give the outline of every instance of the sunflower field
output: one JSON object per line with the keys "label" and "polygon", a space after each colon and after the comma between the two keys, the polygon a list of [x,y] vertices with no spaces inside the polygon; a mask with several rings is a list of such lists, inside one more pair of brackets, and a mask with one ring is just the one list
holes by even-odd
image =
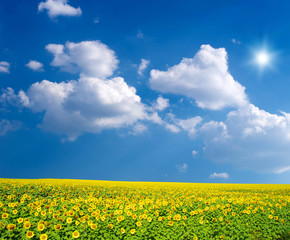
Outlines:
{"label": "sunflower field", "polygon": [[56,180],[52,179],[28,180],[0,179],[0,240],[13,239],[60,239],[137,239],[159,239],[262,239],[290,239],[290,206],[290,185],[241,184],[213,184],[179,183],[122,182],[75,180]]}

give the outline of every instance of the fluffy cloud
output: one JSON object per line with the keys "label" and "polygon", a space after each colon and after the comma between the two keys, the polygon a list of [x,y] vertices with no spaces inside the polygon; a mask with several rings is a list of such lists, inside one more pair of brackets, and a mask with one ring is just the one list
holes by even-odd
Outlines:
{"label": "fluffy cloud", "polygon": [[196,136],[199,126],[201,123],[203,119],[199,116],[194,117],[185,119],[182,119],[176,118],[174,114],[170,113],[168,113],[163,125],[165,125],[166,128],[172,132],[177,133],[181,131],[179,130],[183,130],[187,132],[190,137],[196,137]]}
{"label": "fluffy cloud", "polygon": [[22,123],[18,121],[10,121],[5,119],[1,119],[0,122],[0,136],[4,136],[7,132],[11,131],[15,131],[19,129],[20,127],[21,129]]}
{"label": "fluffy cloud", "polygon": [[254,170],[260,172],[282,173],[286,171],[290,170],[290,152],[289,148],[290,144],[290,114],[282,113],[279,115],[270,113],[260,109],[252,104],[243,107],[229,113],[225,122],[216,122],[206,123],[201,126],[200,132],[205,143],[204,154],[211,160],[224,163],[230,163],[239,168]]}
{"label": "fluffy cloud", "polygon": [[169,103],[169,99],[166,99],[161,96],[159,96],[156,101],[157,102],[153,104],[153,108],[159,111],[162,111],[170,106]]}
{"label": "fluffy cloud", "polygon": [[69,140],[74,140],[84,132],[98,133],[104,129],[117,128],[133,125],[139,120],[146,118],[145,106],[141,102],[140,97],[136,95],[136,91],[134,87],[129,87],[126,83],[123,78],[119,77],[103,80],[96,78],[81,77],[78,81],[73,81],[56,83],[45,80],[33,84],[28,90],[26,94],[29,99],[29,103],[28,107],[37,112],[45,112],[41,127],[46,130],[61,134],[67,135]]}
{"label": "fluffy cloud", "polygon": [[40,12],[46,10],[49,17],[53,19],[59,16],[80,16],[82,13],[80,7],[76,8],[73,7],[68,4],[68,0],[47,0],[44,2],[40,2],[38,6],[38,11]]}
{"label": "fluffy cloud", "polygon": [[177,170],[182,173],[185,173],[187,171],[188,167],[188,166],[185,162],[184,164],[178,165],[176,165]]}
{"label": "fluffy cloud", "polygon": [[114,70],[116,69],[119,61],[117,59],[113,50],[109,49],[107,45],[104,44],[99,41],[85,41],[78,43],[68,42],[64,45],[58,44],[50,44],[46,46],[46,50],[53,54],[54,58],[51,64],[52,66],[59,67],[64,71],[73,72],[80,72],[84,75],[90,77],[105,78],[112,75]]}
{"label": "fluffy cloud", "polygon": [[209,177],[211,179],[217,178],[228,179],[229,177],[228,173],[223,172],[225,173],[217,173],[216,172],[212,173]]}
{"label": "fluffy cloud", "polygon": [[15,92],[12,88],[7,87],[9,88],[4,89],[1,94],[0,97],[0,103],[5,106],[7,105],[11,105],[19,107],[28,106],[29,102],[29,100],[24,91],[20,90],[16,95]]}
{"label": "fluffy cloud", "polygon": [[46,130],[66,135],[68,139],[72,141],[85,132],[97,133],[105,129],[119,128],[129,126],[133,126],[134,133],[145,131],[145,126],[140,125],[139,120],[151,120],[146,110],[146,106],[141,103],[141,99],[136,93],[136,89],[127,85],[122,77],[118,77],[108,78],[116,68],[118,61],[113,51],[104,44],[98,41],[84,41],[86,42],[74,43],[69,42],[64,45],[50,44],[45,47],[55,56],[52,62],[53,66],[72,68],[80,72],[80,76],[78,80],[64,81],[58,83],[46,80],[32,84],[26,92],[20,90],[17,95],[12,88],[7,88],[2,94],[0,99],[2,103],[8,103],[29,108],[35,112],[43,112],[44,116],[40,127]]}
{"label": "fluffy cloud", "polygon": [[5,61],[1,61],[0,64],[0,73],[10,73],[9,67],[10,69],[10,64],[9,63]]}
{"label": "fluffy cloud", "polygon": [[150,61],[145,59],[141,59],[141,62],[138,69],[138,73],[141,77],[142,76],[144,71],[148,66],[150,63]]}
{"label": "fluffy cloud", "polygon": [[244,87],[234,80],[228,70],[227,53],[224,48],[215,49],[208,45],[202,45],[201,48],[193,58],[184,58],[179,64],[169,68],[168,71],[152,70],[150,74],[150,85],[152,89],[165,93],[172,93],[189,97],[195,99],[198,106],[202,108],[216,110],[228,107],[237,107],[245,105],[248,102]]}
{"label": "fluffy cloud", "polygon": [[29,68],[34,71],[41,71],[45,70],[43,68],[43,64],[40,62],[34,60],[30,60],[25,66]]}

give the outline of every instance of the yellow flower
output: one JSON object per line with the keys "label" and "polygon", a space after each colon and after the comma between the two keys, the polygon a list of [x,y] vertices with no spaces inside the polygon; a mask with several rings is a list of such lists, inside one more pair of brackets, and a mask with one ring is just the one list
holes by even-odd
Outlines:
{"label": "yellow flower", "polygon": [[277,220],[278,220],[278,216],[275,216],[274,219]]}
{"label": "yellow flower", "polygon": [[72,222],[72,218],[68,217],[70,218],[67,218],[66,222],[70,224]]}
{"label": "yellow flower", "polygon": [[17,214],[18,211],[17,210],[13,210],[13,214]]}
{"label": "yellow flower", "polygon": [[113,229],[113,224],[109,224],[108,227],[111,229]]}
{"label": "yellow flower", "polygon": [[40,240],[47,240],[48,238],[47,234],[44,234],[40,235]]}
{"label": "yellow flower", "polygon": [[22,223],[23,222],[23,218],[19,218],[17,219],[18,223]]}
{"label": "yellow flower", "polygon": [[222,221],[223,221],[223,217],[219,217],[219,220]]}
{"label": "yellow flower", "polygon": [[72,234],[73,239],[74,238],[78,238],[80,235],[81,234],[77,231],[74,231]]}
{"label": "yellow flower", "polygon": [[16,225],[14,224],[8,224],[7,227],[8,230],[11,231],[12,231],[16,229]]}
{"label": "yellow flower", "polygon": [[148,222],[151,222],[152,220],[151,216],[150,218],[149,216],[147,219]]}
{"label": "yellow flower", "polygon": [[28,238],[32,238],[34,235],[35,234],[31,231],[28,231],[26,234],[27,239]]}
{"label": "yellow flower", "polygon": [[93,230],[97,228],[97,224],[91,224],[90,226],[92,230],[93,228]]}
{"label": "yellow flower", "polygon": [[135,234],[136,230],[135,229],[131,229],[130,232],[132,235]]}
{"label": "yellow flower", "polygon": [[8,218],[9,215],[7,213],[3,213],[2,215],[2,219],[4,219]]}
{"label": "yellow flower", "polygon": [[142,224],[139,220],[136,224],[139,228]]}
{"label": "yellow flower", "polygon": [[269,215],[269,219],[272,219],[274,217],[271,215]]}
{"label": "yellow flower", "polygon": [[57,231],[61,229],[63,227],[59,224],[55,225],[54,224],[54,229]]}
{"label": "yellow flower", "polygon": [[173,226],[173,221],[169,221],[168,224],[168,225]]}
{"label": "yellow flower", "polygon": [[126,232],[124,228],[121,228],[121,234],[124,234]]}
{"label": "yellow flower", "polygon": [[44,224],[38,224],[38,229],[39,231],[43,231],[45,228]]}
{"label": "yellow flower", "polygon": [[23,225],[25,229],[29,229],[31,227],[31,223],[27,221],[26,222],[25,221]]}

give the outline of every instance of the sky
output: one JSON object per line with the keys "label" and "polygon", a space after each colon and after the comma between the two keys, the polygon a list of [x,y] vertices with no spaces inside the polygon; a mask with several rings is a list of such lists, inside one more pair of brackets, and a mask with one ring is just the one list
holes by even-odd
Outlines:
{"label": "sky", "polygon": [[45,178],[141,181],[232,183],[290,183],[290,31],[289,1],[235,1],[229,0],[157,1],[33,0],[1,0],[0,8],[0,178]]}

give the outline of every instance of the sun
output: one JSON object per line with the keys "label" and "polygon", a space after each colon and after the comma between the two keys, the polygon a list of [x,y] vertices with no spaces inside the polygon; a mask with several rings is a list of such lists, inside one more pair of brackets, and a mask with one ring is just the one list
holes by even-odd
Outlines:
{"label": "sun", "polygon": [[261,51],[257,53],[256,56],[256,63],[262,67],[268,65],[270,62],[271,58],[269,53],[265,51]]}

